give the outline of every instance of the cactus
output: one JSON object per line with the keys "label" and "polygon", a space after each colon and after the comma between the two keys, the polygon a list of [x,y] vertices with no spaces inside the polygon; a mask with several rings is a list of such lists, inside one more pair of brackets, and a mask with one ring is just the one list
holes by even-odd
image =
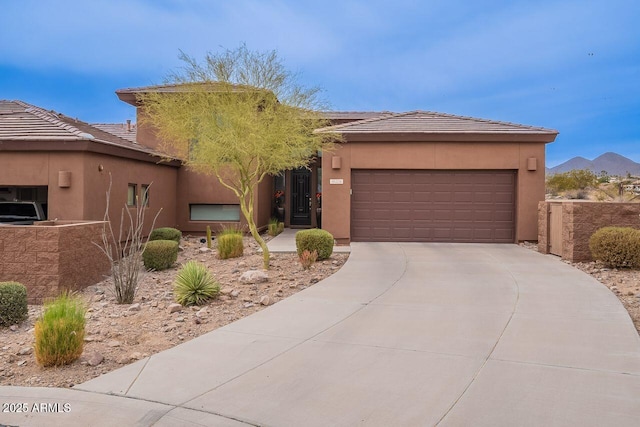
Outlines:
{"label": "cactus", "polygon": [[211,240],[212,234],[210,226],[207,225],[206,230],[206,236],[207,248],[211,249],[212,247],[212,242]]}

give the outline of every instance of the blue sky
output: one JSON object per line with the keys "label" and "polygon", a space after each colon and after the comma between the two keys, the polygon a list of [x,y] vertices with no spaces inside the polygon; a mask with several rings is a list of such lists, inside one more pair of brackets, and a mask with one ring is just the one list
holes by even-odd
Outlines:
{"label": "blue sky", "polygon": [[553,166],[577,155],[591,159],[610,150],[640,162],[640,0],[517,0],[331,1],[281,0],[22,0],[2,2],[0,18],[0,99],[18,99],[91,122],[121,122],[135,118],[134,108],[116,99],[115,89],[161,83],[170,72],[180,66],[179,49],[199,59],[207,52],[235,48],[245,42],[250,50],[276,50],[290,69],[298,72],[304,84],[322,87],[332,109],[408,111],[420,109],[548,127],[561,131],[555,143],[547,146],[547,166]]}

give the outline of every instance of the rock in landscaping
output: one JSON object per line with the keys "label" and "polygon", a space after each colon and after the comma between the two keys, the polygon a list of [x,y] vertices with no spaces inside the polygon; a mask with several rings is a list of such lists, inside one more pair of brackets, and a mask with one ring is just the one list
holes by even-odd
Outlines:
{"label": "rock in landscaping", "polygon": [[265,272],[257,270],[249,270],[244,273],[240,276],[240,281],[247,284],[263,283],[268,281],[268,276]]}
{"label": "rock in landscaping", "polygon": [[18,325],[12,325],[8,328],[13,332],[14,332],[18,331],[19,327],[18,329]]}
{"label": "rock in landscaping", "polygon": [[141,308],[140,303],[133,303],[128,309],[128,311],[140,311]]}
{"label": "rock in landscaping", "polygon": [[220,293],[223,295],[227,295],[232,293],[233,292],[233,288],[228,286],[221,289]]}
{"label": "rock in landscaping", "polygon": [[106,344],[110,347],[119,347],[121,346],[121,342],[116,340],[111,340],[113,341],[110,341]]}
{"label": "rock in landscaping", "polygon": [[182,306],[182,305],[177,303],[173,303],[169,305],[169,313],[175,313],[181,311],[183,307]]}
{"label": "rock in landscaping", "polygon": [[252,302],[248,302],[243,305],[244,308],[250,308],[254,306],[255,304]]}
{"label": "rock in landscaping", "polygon": [[197,250],[201,253],[206,253],[211,251],[212,250],[206,247],[202,247]]}
{"label": "rock in landscaping", "polygon": [[129,356],[130,360],[139,360],[143,358],[143,357],[142,353],[138,352],[134,352]]}
{"label": "rock in landscaping", "polygon": [[103,362],[105,358],[101,354],[97,352],[93,352],[89,357],[87,361],[87,363],[91,366],[97,366]]}
{"label": "rock in landscaping", "polygon": [[20,349],[17,354],[20,355],[27,355],[32,354],[33,350],[33,348],[31,347],[25,347],[21,349]]}
{"label": "rock in landscaping", "polygon": [[181,323],[185,321],[185,318],[183,317],[177,317],[175,320],[175,322]]}
{"label": "rock in landscaping", "polygon": [[237,290],[233,290],[230,295],[235,298],[238,297],[240,292]]}
{"label": "rock in landscaping", "polygon": [[266,306],[271,305],[272,303],[271,297],[269,295],[265,295],[260,298],[260,304]]}

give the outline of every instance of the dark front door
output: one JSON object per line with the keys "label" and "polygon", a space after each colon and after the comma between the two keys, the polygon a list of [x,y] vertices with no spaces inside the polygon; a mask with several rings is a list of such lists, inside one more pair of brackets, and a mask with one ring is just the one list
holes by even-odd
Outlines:
{"label": "dark front door", "polygon": [[292,178],[291,191],[291,225],[311,225],[311,171],[305,168],[294,169],[291,174]]}

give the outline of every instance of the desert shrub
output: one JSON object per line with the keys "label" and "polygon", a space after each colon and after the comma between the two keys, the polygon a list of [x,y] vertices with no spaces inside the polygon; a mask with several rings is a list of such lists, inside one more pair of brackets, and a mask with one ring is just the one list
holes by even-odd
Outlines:
{"label": "desert shrub", "polygon": [[157,228],[152,231],[149,236],[149,241],[162,240],[171,240],[175,241],[179,243],[182,236],[182,232],[174,228],[168,227],[160,227],[162,228]]}
{"label": "desert shrub", "polygon": [[86,309],[82,300],[78,297],[65,293],[52,301],[45,303],[44,312],[35,324],[35,341],[34,350],[37,363],[44,367],[65,365],[74,361],[82,354],[85,331],[85,315]]}
{"label": "desert shrub", "polygon": [[594,187],[597,185],[597,176],[592,171],[585,169],[575,169],[567,172],[554,174],[547,177],[546,182],[547,191],[553,193],[570,190],[582,190]]}
{"label": "desert shrub", "polygon": [[196,305],[200,305],[217,296],[220,289],[219,285],[214,279],[205,265],[196,261],[188,261],[179,271],[174,282],[174,293],[177,302],[184,306]]}
{"label": "desert shrub", "polygon": [[308,230],[302,230],[297,232],[295,237],[298,256],[301,256],[304,251],[306,250],[310,252],[316,251],[319,261],[330,257],[333,251],[334,239],[330,233],[324,230],[318,229],[310,229]]}
{"label": "desert shrub", "polygon": [[0,327],[9,326],[20,323],[28,318],[27,296],[26,287],[18,282],[0,282]]}
{"label": "desert shrub", "polygon": [[158,271],[168,269],[176,262],[178,253],[178,242],[171,240],[154,240],[147,243],[143,252],[142,255],[144,266],[149,269]]}
{"label": "desert shrub", "polygon": [[277,218],[272,218],[269,223],[268,226],[268,234],[271,236],[277,236],[283,230],[280,230],[280,223],[279,223]]}
{"label": "desert shrub", "polygon": [[628,227],[605,227],[596,231],[591,237],[589,241],[589,245],[593,258],[602,262],[609,267],[618,268],[630,267],[631,268],[640,268],[640,230],[635,229]]}
{"label": "desert shrub", "polygon": [[317,252],[315,250],[310,252],[309,250],[304,250],[300,256],[299,257],[300,262],[302,266],[305,270],[309,269],[316,261],[318,256]]}
{"label": "desert shrub", "polygon": [[217,240],[218,255],[220,259],[225,259],[243,256],[243,232],[239,228],[233,227],[226,227],[218,233],[216,238]]}

